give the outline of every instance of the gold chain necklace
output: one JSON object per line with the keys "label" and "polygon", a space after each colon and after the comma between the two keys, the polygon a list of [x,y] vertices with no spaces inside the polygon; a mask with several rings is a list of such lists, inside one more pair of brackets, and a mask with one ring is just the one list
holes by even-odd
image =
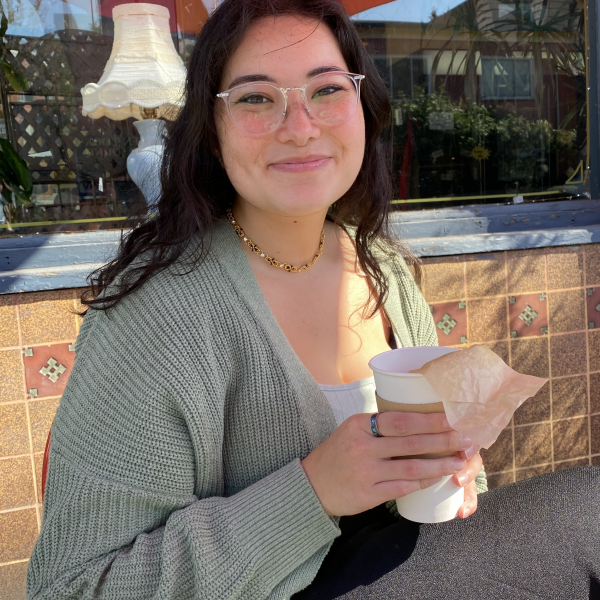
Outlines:
{"label": "gold chain necklace", "polygon": [[229,220],[240,239],[258,256],[272,266],[280,268],[291,273],[296,273],[304,271],[313,266],[321,255],[324,247],[324,230],[322,228],[318,252],[309,263],[299,267],[294,266],[287,263],[283,263],[265,253],[251,240],[247,236],[244,231],[234,218],[232,211],[229,208],[226,213]]}

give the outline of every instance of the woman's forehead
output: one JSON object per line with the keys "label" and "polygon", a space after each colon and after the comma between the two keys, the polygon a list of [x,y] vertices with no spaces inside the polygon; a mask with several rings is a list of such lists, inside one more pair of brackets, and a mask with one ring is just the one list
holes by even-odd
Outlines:
{"label": "woman's forehead", "polygon": [[235,78],[263,73],[282,86],[302,84],[312,71],[326,65],[347,71],[348,67],[344,59],[334,36],[326,25],[318,21],[297,16],[284,16],[262,19],[254,23],[247,29],[240,45],[227,64],[223,79],[224,86],[228,88]]}

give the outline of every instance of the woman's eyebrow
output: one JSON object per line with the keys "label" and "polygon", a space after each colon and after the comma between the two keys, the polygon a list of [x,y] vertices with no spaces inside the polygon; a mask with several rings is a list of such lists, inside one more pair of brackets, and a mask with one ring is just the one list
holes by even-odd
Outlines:
{"label": "woman's eyebrow", "polygon": [[265,74],[255,73],[257,74],[252,74],[244,75],[237,77],[229,84],[228,89],[232,88],[245,83],[260,82],[268,82],[276,84],[275,79]]}
{"label": "woman's eyebrow", "polygon": [[[264,74],[256,73],[254,74],[242,75],[232,80],[227,89],[230,89],[242,84],[256,82],[269,82],[275,84],[277,84],[276,80],[268,75]],[[311,70],[307,74],[307,78],[310,79],[323,73],[334,71],[345,72],[345,70],[337,66],[328,65],[324,65]]]}

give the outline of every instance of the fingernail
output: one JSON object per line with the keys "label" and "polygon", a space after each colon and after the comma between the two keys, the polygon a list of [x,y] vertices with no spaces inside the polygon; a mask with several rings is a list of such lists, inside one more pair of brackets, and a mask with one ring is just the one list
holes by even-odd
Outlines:
{"label": "fingernail", "polygon": [[465,508],[463,512],[463,518],[467,518],[469,516],[470,512],[471,511],[467,508]]}
{"label": "fingernail", "polygon": [[467,473],[462,473],[462,474],[458,476],[458,479],[461,487],[464,487],[468,482],[468,480],[469,478]]}
{"label": "fingernail", "polygon": [[470,447],[464,451],[467,458],[468,459],[470,459],[475,453],[475,446],[473,443]]}
{"label": "fingernail", "polygon": [[460,459],[457,458],[453,460],[454,472],[457,473],[461,471],[465,468],[466,464],[466,462]]}
{"label": "fingernail", "polygon": [[473,442],[470,438],[466,436],[462,436],[461,440],[461,444],[463,449],[466,449],[472,446],[473,446]]}

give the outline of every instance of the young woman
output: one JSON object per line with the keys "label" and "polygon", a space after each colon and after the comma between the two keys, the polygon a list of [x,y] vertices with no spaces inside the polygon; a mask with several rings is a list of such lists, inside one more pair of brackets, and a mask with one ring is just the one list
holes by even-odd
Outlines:
{"label": "young woman", "polygon": [[[202,30],[190,61],[185,106],[171,130],[166,148],[159,215],[129,232],[116,259],[99,272],[77,343],[77,360],[54,423],[42,530],[31,559],[28,575],[28,598],[55,600],[74,598],[172,599],[361,598],[586,598],[599,573],[598,469],[581,470],[524,483],[484,495],[478,512],[475,480],[482,462],[469,440],[452,431],[443,415],[381,414],[374,435],[370,418],[376,410],[368,360],[391,347],[436,344],[432,318],[397,245],[386,236],[387,208],[391,193],[388,159],[378,138],[391,113],[387,93],[350,21],[336,0],[226,0]],[[438,481],[451,473],[467,493],[455,522],[421,527],[392,515],[384,503]],[[446,459],[390,459],[445,450],[460,454]]]}

